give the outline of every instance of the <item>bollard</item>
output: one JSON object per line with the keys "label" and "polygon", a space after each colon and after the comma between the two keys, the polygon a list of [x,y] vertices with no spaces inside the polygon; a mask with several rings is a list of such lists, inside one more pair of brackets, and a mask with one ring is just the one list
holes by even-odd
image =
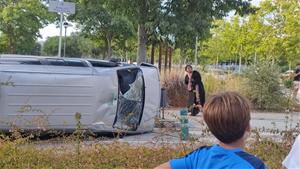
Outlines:
{"label": "bollard", "polygon": [[164,110],[167,105],[167,92],[165,88],[161,88],[161,97],[160,104],[162,116],[162,119],[164,119]]}
{"label": "bollard", "polygon": [[189,131],[188,127],[189,129],[188,123],[187,112],[188,112],[187,108],[184,108],[180,110],[180,116],[181,132],[181,140],[186,141],[188,140],[189,135]]}

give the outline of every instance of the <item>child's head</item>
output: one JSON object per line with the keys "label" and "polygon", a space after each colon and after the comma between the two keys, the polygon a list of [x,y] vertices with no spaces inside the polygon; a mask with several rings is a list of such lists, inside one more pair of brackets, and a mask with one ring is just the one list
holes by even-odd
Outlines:
{"label": "child's head", "polygon": [[238,140],[243,137],[246,130],[249,129],[250,117],[250,107],[248,101],[243,97],[239,94],[235,92],[225,92],[217,95],[212,96],[209,101],[205,103],[204,109],[203,113],[205,121],[213,135],[220,141],[227,144],[232,143]]}

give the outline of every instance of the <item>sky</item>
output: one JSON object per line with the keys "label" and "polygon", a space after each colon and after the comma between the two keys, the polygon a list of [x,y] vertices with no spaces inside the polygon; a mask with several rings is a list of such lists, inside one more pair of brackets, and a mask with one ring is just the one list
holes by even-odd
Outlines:
{"label": "sky", "polygon": [[[40,29],[40,33],[42,37],[43,38],[39,38],[38,41],[44,41],[48,38],[46,37],[59,36],[60,32],[59,26],[58,29],[55,24],[49,24],[49,25],[42,29]],[[75,25],[72,23],[73,26],[67,28],[67,36],[69,36],[72,32],[76,32],[77,31]],[[62,34],[64,37],[65,33],[65,29],[63,27],[63,31]]]}
{"label": "sky", "polygon": [[[51,24],[49,25],[44,28],[40,30],[40,34],[42,35],[42,38],[37,39],[40,41],[44,41],[48,38],[46,37],[59,36],[60,31],[59,26],[57,29],[55,24]],[[78,31],[75,26],[73,22],[72,24],[74,25],[72,27],[68,27],[67,30],[67,36],[68,36],[73,32],[74,32]],[[261,0],[252,0],[252,4],[256,6],[258,6]],[[63,30],[62,34],[64,37],[65,32],[64,27]]]}

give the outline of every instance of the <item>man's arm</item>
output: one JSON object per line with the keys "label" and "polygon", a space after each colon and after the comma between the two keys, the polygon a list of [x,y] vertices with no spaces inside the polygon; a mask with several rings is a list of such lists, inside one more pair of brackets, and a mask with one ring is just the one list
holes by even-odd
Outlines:
{"label": "man's arm", "polygon": [[155,168],[156,169],[171,169],[171,167],[170,162],[167,162]]}

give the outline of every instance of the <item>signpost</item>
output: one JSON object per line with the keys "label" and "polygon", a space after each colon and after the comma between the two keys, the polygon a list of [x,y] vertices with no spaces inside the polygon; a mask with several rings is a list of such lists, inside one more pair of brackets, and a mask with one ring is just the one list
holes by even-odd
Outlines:
{"label": "signpost", "polygon": [[63,13],[67,13],[74,14],[75,12],[75,3],[68,2],[64,2],[63,0],[56,1],[52,0],[49,1],[49,6],[48,10],[51,12],[55,12],[60,13],[60,33],[59,42],[58,57],[61,57],[61,50],[62,36],[63,18]]}
{"label": "signpost", "polygon": [[49,7],[48,9],[50,12],[65,13],[75,14],[75,3],[60,1],[55,1],[51,0],[53,1],[49,1]]}

